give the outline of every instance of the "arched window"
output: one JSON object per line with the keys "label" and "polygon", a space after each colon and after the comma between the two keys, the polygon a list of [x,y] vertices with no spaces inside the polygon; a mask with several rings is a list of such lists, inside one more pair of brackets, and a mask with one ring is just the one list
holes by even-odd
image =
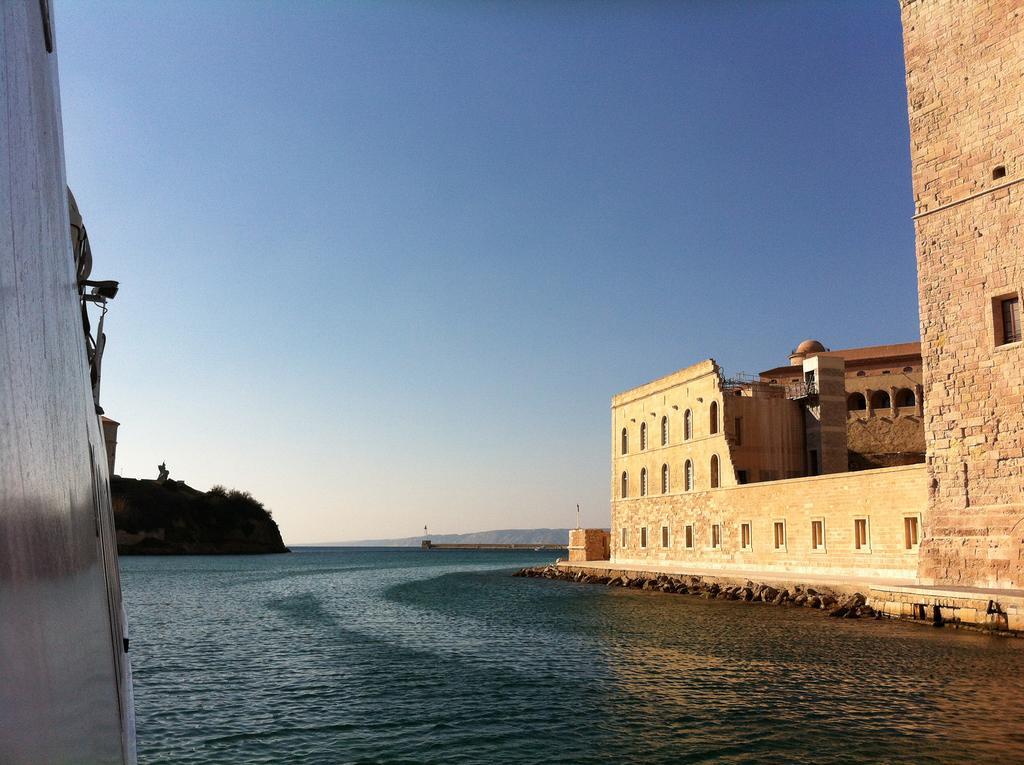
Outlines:
{"label": "arched window", "polygon": [[639,447],[641,451],[647,449],[647,429],[646,422],[642,422],[640,428],[640,447]]}
{"label": "arched window", "polygon": [[890,397],[887,391],[879,390],[873,393],[871,397],[871,405],[874,410],[887,409],[891,407]]}
{"label": "arched window", "polygon": [[915,406],[916,402],[915,394],[912,390],[904,388],[897,391],[896,396],[896,407],[911,407]]}
{"label": "arched window", "polygon": [[712,455],[710,462],[710,472],[711,488],[718,488],[720,484],[719,467],[719,457],[716,455]]}
{"label": "arched window", "polygon": [[709,434],[717,434],[719,429],[718,405],[717,402],[712,402],[709,411]]}
{"label": "arched window", "polygon": [[856,411],[865,410],[867,406],[865,398],[863,394],[859,392],[853,392],[848,398],[847,405],[848,403],[848,411]]}
{"label": "arched window", "polygon": [[684,414],[684,440],[690,440],[692,437],[692,414],[691,410],[687,409]]}
{"label": "arched window", "polygon": [[627,472],[623,472],[621,475],[620,484],[620,498],[628,498],[628,485],[629,481]]}
{"label": "arched window", "polygon": [[623,428],[621,432],[621,454],[626,455],[628,452],[628,433],[626,428]]}
{"label": "arched window", "polygon": [[663,494],[667,494],[670,489],[670,482],[669,467],[667,464],[663,464],[661,472],[662,490],[661,488]]}
{"label": "arched window", "polygon": [[640,475],[640,496],[647,496],[648,483],[647,478],[647,472],[646,468],[642,468]]}
{"label": "arched window", "polygon": [[694,484],[694,473],[692,461],[688,459],[685,463],[684,470],[684,483],[686,491],[692,491]]}
{"label": "arched window", "polygon": [[669,422],[667,416],[663,416],[661,423],[661,446],[668,446],[669,436]]}

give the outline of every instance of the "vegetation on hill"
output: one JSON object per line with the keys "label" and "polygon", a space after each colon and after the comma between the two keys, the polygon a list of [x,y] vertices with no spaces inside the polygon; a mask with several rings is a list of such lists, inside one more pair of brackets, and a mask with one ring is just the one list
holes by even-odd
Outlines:
{"label": "vegetation on hill", "polygon": [[155,480],[114,477],[110,480],[119,554],[243,554],[288,552],[270,512],[247,492],[216,486],[207,492],[199,491],[181,481],[167,480],[161,483]]}

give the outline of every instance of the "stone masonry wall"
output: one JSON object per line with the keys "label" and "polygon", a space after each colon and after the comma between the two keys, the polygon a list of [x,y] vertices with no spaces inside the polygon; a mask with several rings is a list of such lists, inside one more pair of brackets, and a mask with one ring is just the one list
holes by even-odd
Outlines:
{"label": "stone masonry wall", "polygon": [[889,416],[888,412],[868,417],[866,412],[851,412],[847,424],[850,470],[858,470],[923,462],[925,450],[923,423],[911,407],[907,407],[896,417]]}
{"label": "stone masonry wall", "polygon": [[1024,38],[1024,3],[1012,0],[902,0],[911,143],[924,374],[924,411],[930,493],[920,569],[921,579],[940,583],[1024,587],[1024,344],[999,345],[993,312],[994,300],[1015,293],[1024,298]]}
{"label": "stone masonry wall", "polygon": [[569,560],[575,562],[608,560],[610,555],[609,538],[609,533],[606,529],[579,528],[569,530]]}
{"label": "stone masonry wall", "polygon": [[[706,360],[637,388],[617,395],[612,399],[612,446],[611,497],[622,497],[624,472],[627,477],[626,496],[639,497],[642,491],[642,476],[646,470],[647,495],[662,494],[662,465],[669,467],[668,493],[685,491],[685,465],[691,461],[694,488],[710,488],[712,457],[718,458],[718,479],[721,486],[731,486],[737,481],[725,429],[719,369],[713,360]],[[668,426],[667,443],[662,446],[662,418]],[[717,428],[712,428],[711,418],[712,404],[717,408]],[[691,419],[690,434],[685,433],[685,418],[688,411]],[[627,447],[623,452],[622,431],[626,431]],[[646,431],[646,443],[641,442],[641,427]]]}
{"label": "stone masonry wall", "polygon": [[[670,563],[724,569],[749,570],[915,578],[918,568],[918,549],[905,547],[904,518],[915,517],[921,529],[928,493],[925,465],[907,466],[760,483],[674,495],[615,500],[612,504],[611,561],[616,565]],[[855,518],[867,519],[868,540],[861,550],[856,549],[854,538]],[[812,523],[815,519],[823,521],[823,547],[812,549]],[[781,550],[774,547],[774,524],[777,520],[785,523],[786,538]],[[744,522],[751,525],[750,549],[741,549],[741,526]],[[720,546],[712,547],[712,525],[720,526]],[[686,526],[692,526],[692,548],[686,548]],[[662,547],[662,526],[668,526],[668,547]],[[641,528],[647,528],[647,547],[641,546]],[[623,546],[623,528],[627,539]]]}
{"label": "stone masonry wall", "polygon": [[783,397],[773,398],[725,395],[723,399],[724,422],[730,453],[735,470],[746,472],[748,482],[777,480],[805,475],[805,437],[803,417],[800,405]]}

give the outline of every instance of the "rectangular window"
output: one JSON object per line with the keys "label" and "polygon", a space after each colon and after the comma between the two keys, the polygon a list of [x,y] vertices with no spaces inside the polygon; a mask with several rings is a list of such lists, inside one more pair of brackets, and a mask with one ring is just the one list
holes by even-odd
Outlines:
{"label": "rectangular window", "polygon": [[865,550],[869,549],[868,518],[857,518],[854,520],[855,542],[855,549],[860,550]]}
{"label": "rectangular window", "polygon": [[1005,298],[1000,301],[1002,325],[1002,344],[1016,343],[1021,341],[1021,325],[1019,299],[1016,295],[1009,298]]}
{"label": "rectangular window", "polygon": [[666,525],[661,527],[661,546],[664,548],[668,548],[670,545],[670,538],[669,527]]}
{"label": "rectangular window", "polygon": [[748,483],[748,471],[744,470],[737,470],[736,474],[737,476],[737,483],[741,485]]}
{"label": "rectangular window", "polygon": [[918,548],[919,542],[919,521],[917,516],[909,516],[904,518],[905,546],[906,550],[913,550]]}
{"label": "rectangular window", "polygon": [[786,546],[786,536],[785,521],[774,521],[774,548],[777,550],[785,550]]}
{"label": "rectangular window", "polygon": [[648,531],[647,527],[642,527],[640,530],[640,548],[647,548],[648,544]]}
{"label": "rectangular window", "polygon": [[748,522],[741,524],[741,548],[744,550],[751,550],[751,524]]}
{"label": "rectangular window", "polygon": [[628,545],[628,529],[622,527],[621,532],[621,547],[625,549]]}
{"label": "rectangular window", "polygon": [[809,451],[809,476],[816,476],[819,474],[818,451],[813,449]]}
{"label": "rectangular window", "polygon": [[743,421],[743,417],[736,417],[734,420],[734,424],[735,444],[738,446],[742,445],[743,439],[743,430],[742,425]]}
{"label": "rectangular window", "polygon": [[693,525],[685,525],[685,546],[688,550],[693,548]]}
{"label": "rectangular window", "polygon": [[823,519],[818,519],[811,522],[812,541],[812,550],[819,551],[824,550],[825,541],[824,538],[824,523]]}
{"label": "rectangular window", "polygon": [[712,548],[717,549],[721,547],[721,526],[718,524],[712,524]]}

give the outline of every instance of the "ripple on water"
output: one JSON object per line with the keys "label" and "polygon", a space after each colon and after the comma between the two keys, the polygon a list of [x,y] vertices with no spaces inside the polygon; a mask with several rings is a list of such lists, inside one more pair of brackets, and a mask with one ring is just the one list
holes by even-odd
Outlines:
{"label": "ripple on water", "polygon": [[820,613],[510,577],[510,569],[545,561],[549,556],[517,553],[325,550],[285,556],[122,560],[123,582],[132,628],[140,763],[309,763],[388,762],[459,763],[895,762],[1024,761],[1024,745],[1014,736],[1024,725],[1020,693],[1024,642],[891,623],[829,620]]}

